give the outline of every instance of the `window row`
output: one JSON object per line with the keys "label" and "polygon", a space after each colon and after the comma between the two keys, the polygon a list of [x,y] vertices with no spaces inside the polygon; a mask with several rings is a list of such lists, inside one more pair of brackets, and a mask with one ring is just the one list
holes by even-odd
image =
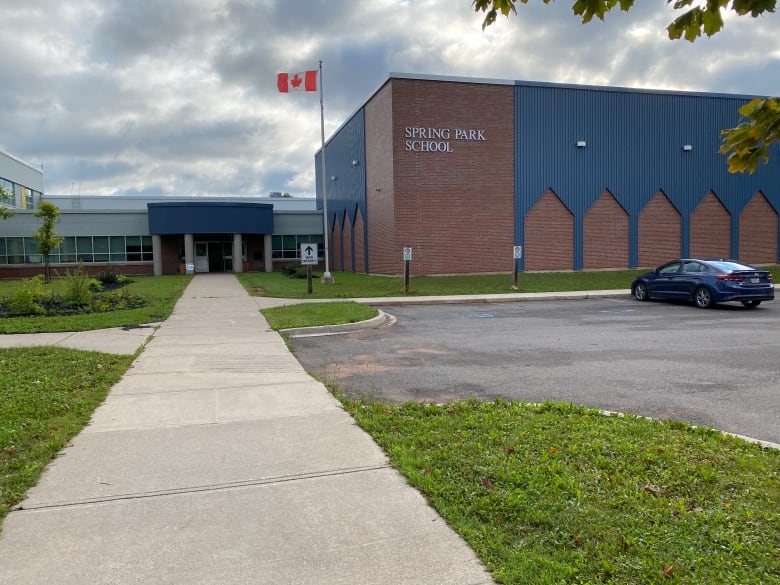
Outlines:
{"label": "window row", "polygon": [[20,194],[20,207],[23,209],[34,209],[36,197],[40,198],[41,194],[26,187],[14,183],[6,179],[0,178],[0,205],[13,208],[16,207],[16,193]]}
{"label": "window row", "polygon": [[322,234],[317,235],[272,235],[272,259],[284,259],[295,260],[300,259],[300,245],[311,243],[318,245],[318,250],[319,258],[324,258],[324,238]]}
{"label": "window row", "polygon": [[[49,257],[49,263],[80,263],[153,261],[152,236],[71,236],[66,238]],[[43,262],[43,257],[40,253],[37,240],[30,237],[0,237],[0,264],[39,264]]]}

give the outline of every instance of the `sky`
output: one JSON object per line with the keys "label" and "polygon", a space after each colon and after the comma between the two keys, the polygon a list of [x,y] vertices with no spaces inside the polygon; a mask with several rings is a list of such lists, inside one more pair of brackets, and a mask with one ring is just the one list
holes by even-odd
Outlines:
{"label": "sky", "polygon": [[641,0],[627,13],[618,11],[585,25],[571,11],[573,0],[519,5],[517,13],[482,31],[483,13],[475,13],[469,0],[0,0],[0,149],[44,171],[45,193],[64,195],[206,195],[263,196],[275,190],[306,198],[315,193],[314,155],[321,143],[319,93],[280,93],[275,86],[277,73],[316,69],[322,59],[326,139],[380,87],[391,72],[414,74],[780,96],[780,14],[765,15],[760,18],[727,16],[724,32],[694,42],[668,40],[665,29],[675,13],[664,0]]}

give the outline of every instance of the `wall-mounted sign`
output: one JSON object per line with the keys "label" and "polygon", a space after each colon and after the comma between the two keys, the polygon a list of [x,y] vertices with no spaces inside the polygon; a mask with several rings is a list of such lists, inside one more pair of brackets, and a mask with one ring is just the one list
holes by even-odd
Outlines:
{"label": "wall-mounted sign", "polygon": [[405,127],[405,150],[412,152],[439,152],[450,153],[455,152],[454,142],[462,141],[477,142],[486,140],[484,129],[443,128]]}

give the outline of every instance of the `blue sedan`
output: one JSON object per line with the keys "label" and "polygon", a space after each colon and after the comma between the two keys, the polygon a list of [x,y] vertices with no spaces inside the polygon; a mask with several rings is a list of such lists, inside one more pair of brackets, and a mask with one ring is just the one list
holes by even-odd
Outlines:
{"label": "blue sedan", "polygon": [[755,308],[763,301],[774,300],[774,286],[772,274],[765,270],[734,260],[680,259],[676,259],[638,277],[632,282],[631,291],[635,299],[642,301],[653,299],[674,299],[692,301],[700,308],[708,308],[719,302],[740,301],[746,308]]}

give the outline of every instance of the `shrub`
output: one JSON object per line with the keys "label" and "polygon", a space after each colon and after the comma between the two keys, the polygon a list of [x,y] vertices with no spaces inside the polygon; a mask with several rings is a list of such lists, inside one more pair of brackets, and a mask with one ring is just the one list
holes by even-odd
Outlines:
{"label": "shrub", "polygon": [[303,279],[307,278],[307,267],[299,264],[293,263],[287,263],[283,268],[283,273],[289,277],[297,279]]}
{"label": "shrub", "polygon": [[95,280],[85,273],[82,266],[80,264],[72,273],[70,270],[66,271],[65,282],[65,291],[64,296],[67,302],[72,306],[80,308],[90,306],[92,299],[92,291],[95,284]]}
{"label": "shrub", "polygon": [[24,285],[17,290],[12,296],[10,302],[10,306],[13,313],[19,315],[35,315],[44,313],[44,309],[41,303],[45,298],[46,294],[44,290],[43,277],[38,275],[25,281]]}
{"label": "shrub", "polygon": [[110,270],[103,271],[98,274],[96,278],[103,284],[114,284],[120,281],[120,276],[116,274],[116,273],[109,269]]}

